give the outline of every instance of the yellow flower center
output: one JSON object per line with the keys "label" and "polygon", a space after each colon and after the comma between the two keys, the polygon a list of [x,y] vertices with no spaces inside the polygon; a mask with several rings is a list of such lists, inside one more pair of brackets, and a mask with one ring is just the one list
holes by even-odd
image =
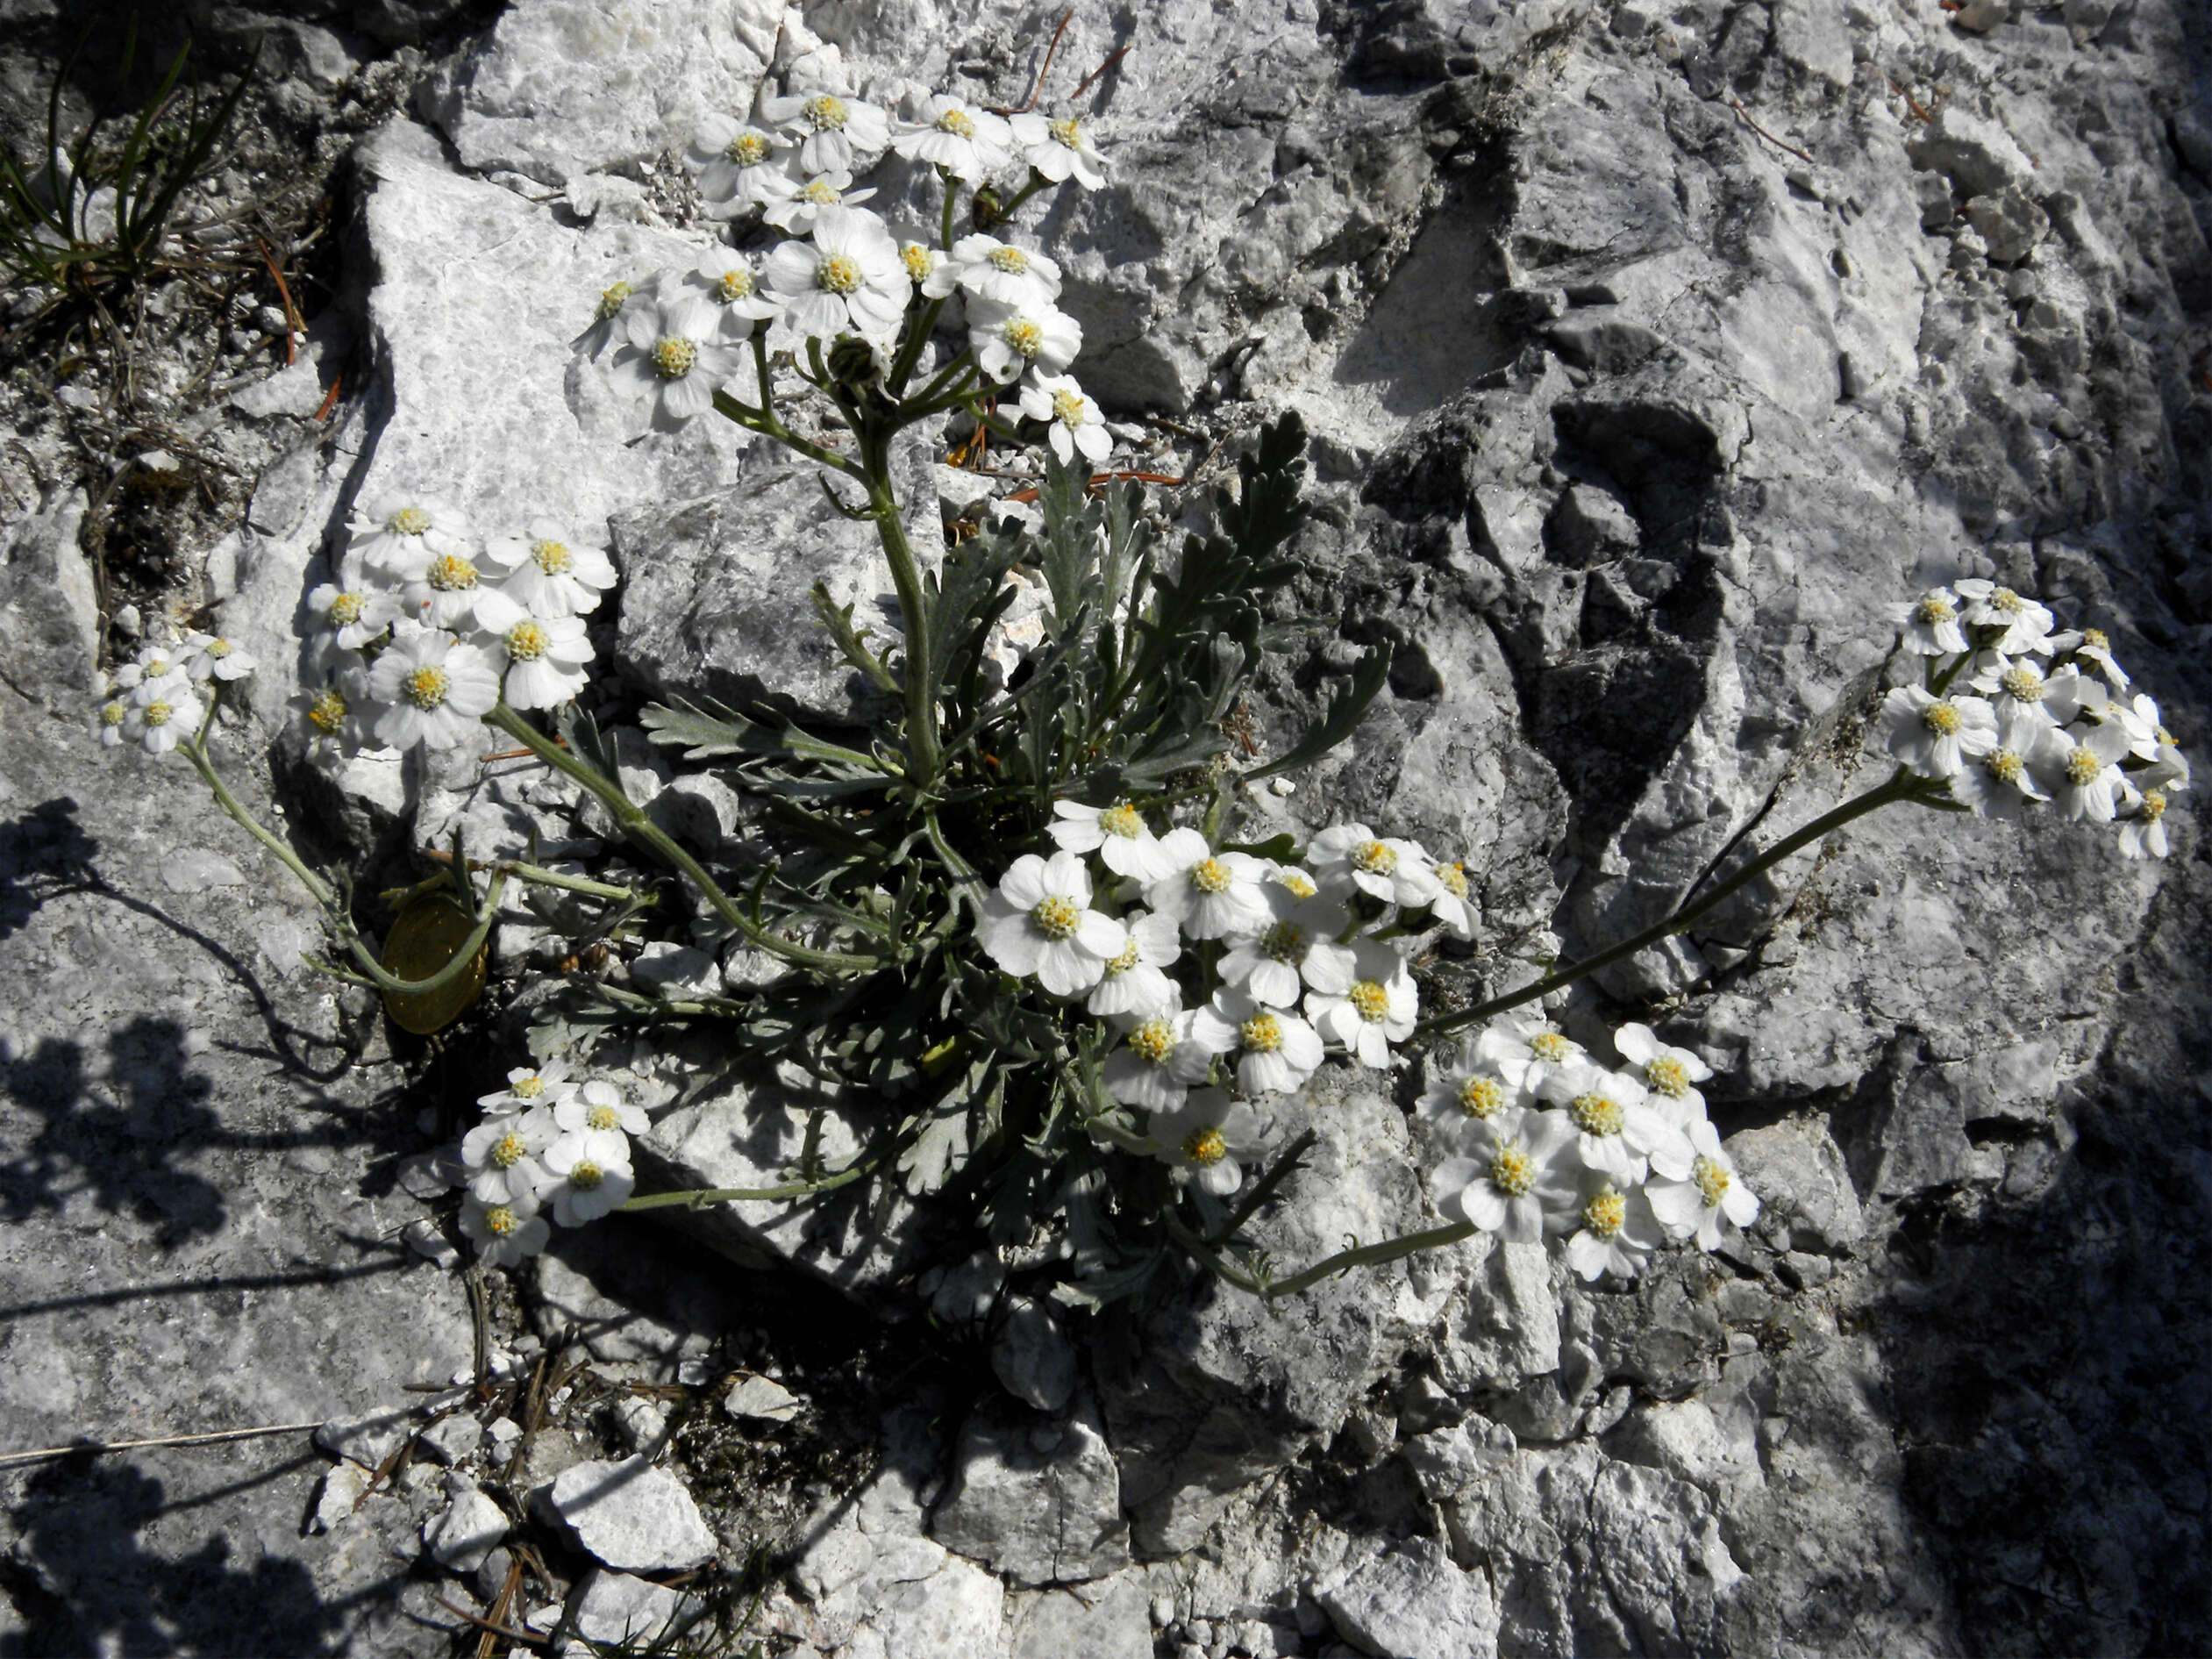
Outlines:
{"label": "yellow flower center", "polygon": [[1012,349],[1025,358],[1033,358],[1041,348],[1043,342],[1043,332],[1038,324],[1025,318],[1015,318],[1003,324],[1001,330],[1002,339]]}
{"label": "yellow flower center", "polygon": [[1619,1192],[1609,1186],[1592,1197],[1583,1209],[1583,1219],[1587,1229],[1602,1240],[1609,1241],[1618,1234],[1625,1220],[1626,1213],[1625,1199]]}
{"label": "yellow flower center", "polygon": [[218,637],[210,640],[203,648],[205,655],[218,659],[226,658],[234,653],[236,647],[225,638]]}
{"label": "yellow flower center", "polygon": [[1437,874],[1441,885],[1452,897],[1465,899],[1468,891],[1468,881],[1463,864],[1453,862],[1437,866]]}
{"label": "yellow flower center", "polygon": [[396,512],[388,523],[388,529],[394,533],[405,536],[419,536],[425,534],[432,526],[430,516],[425,511],[418,507],[410,506]]}
{"label": "yellow flower center", "polygon": [[1317,894],[1318,889],[1315,883],[1302,871],[1289,870],[1283,873],[1279,878],[1281,884],[1295,897],[1302,899],[1310,899]]}
{"label": "yellow flower center", "polygon": [[2078,786],[2087,786],[2097,781],[2104,769],[2104,763],[2095,754],[2085,746],[2075,747],[2066,762],[2066,771],[2068,781]]}
{"label": "yellow flower center", "polygon": [[2109,636],[2101,629],[2090,628],[2083,631],[2083,645],[2085,648],[2098,651],[2109,650]]}
{"label": "yellow flower center", "polygon": [[365,595],[346,591],[337,596],[331,604],[328,614],[332,624],[340,627],[353,626],[360,620],[365,606]]}
{"label": "yellow flower center", "polygon": [[1347,995],[1348,1002],[1365,1022],[1374,1024],[1381,1023],[1388,1014],[1388,995],[1381,983],[1368,980],[1356,983]]}
{"label": "yellow flower center", "polygon": [[603,290],[596,305],[595,314],[596,320],[609,320],[617,314],[634,291],[633,285],[627,282],[617,282]]}
{"label": "yellow flower center", "polygon": [[450,690],[450,679],[442,669],[435,665],[425,665],[410,671],[403,683],[403,691],[411,704],[419,710],[427,711],[437,708],[444,703]]}
{"label": "yellow flower center", "polygon": [[146,726],[157,727],[166,726],[175,715],[175,705],[164,700],[157,700],[147,704],[144,711],[143,719]]}
{"label": "yellow flower center", "polygon": [[510,1133],[494,1143],[490,1154],[493,1163],[502,1169],[510,1169],[526,1155],[528,1148],[524,1139],[518,1133]]}
{"label": "yellow flower center", "polygon": [[1466,1116],[1480,1120],[1486,1120],[1497,1112],[1503,1104],[1503,1090],[1499,1083],[1488,1077],[1477,1076],[1466,1078],[1457,1091],[1457,1103]]}
{"label": "yellow flower center", "polygon": [[1050,128],[1052,138],[1064,147],[1072,150],[1080,150],[1082,141],[1079,123],[1073,118],[1052,123]]}
{"label": "yellow flower center", "polygon": [[567,1177],[570,1185],[577,1190],[589,1191],[597,1189],[604,1181],[604,1171],[597,1163],[587,1160],[580,1162],[574,1166]]}
{"label": "yellow flower center", "polygon": [[2018,614],[2025,611],[2026,603],[2016,592],[2007,588],[1998,588],[1992,592],[1989,602],[1993,608],[2009,614]]}
{"label": "yellow flower center", "polygon": [[1624,1115],[1621,1106],[1604,1094],[1594,1091],[1577,1095],[1570,1104],[1569,1113],[1578,1128],[1593,1136],[1604,1137],[1620,1134],[1623,1126]]}
{"label": "yellow flower center", "polygon": [[534,541],[530,550],[532,559],[544,575],[556,576],[567,574],[573,568],[574,560],[570,549],[563,543],[547,539]]}
{"label": "yellow flower center", "polygon": [[1661,1055],[1648,1062],[1643,1070],[1645,1084],[1656,1092],[1675,1098],[1686,1098],[1691,1086],[1688,1069],[1681,1062],[1670,1055]]}
{"label": "yellow flower center", "polygon": [[2025,773],[2024,762],[2020,755],[2009,748],[2000,747],[1983,758],[1982,764],[1987,774],[2003,784],[2018,786]]}
{"label": "yellow flower center", "polygon": [[1156,1017],[1138,1026],[1129,1035],[1128,1047],[1148,1064],[1158,1065],[1163,1063],[1177,1047],[1175,1029],[1172,1021],[1165,1017]]}
{"label": "yellow flower center", "polygon": [[752,297],[756,290],[755,279],[750,268],[740,266],[724,272],[717,280],[717,290],[720,298],[726,304]]}
{"label": "yellow flower center", "polygon": [[841,200],[840,191],[826,178],[818,177],[809,182],[801,192],[803,200],[818,206],[838,204]]}
{"label": "yellow flower center", "polygon": [[588,1129],[598,1132],[609,1132],[619,1128],[621,1122],[619,1111],[615,1107],[603,1104],[592,1105],[587,1112],[585,1120]]}
{"label": "yellow flower center", "polygon": [[825,94],[811,98],[803,108],[803,114],[817,131],[841,131],[846,124],[849,112],[846,104],[836,97]]}
{"label": "yellow flower center", "polygon": [[550,643],[549,637],[542,626],[533,619],[526,619],[513,625],[505,634],[504,642],[510,659],[518,661],[533,661],[542,658]]}
{"label": "yellow flower center", "polygon": [[767,161],[770,153],[769,142],[757,132],[742,132],[727,145],[724,154],[728,160],[742,167],[758,166]]}
{"label": "yellow flower center", "polygon": [[106,703],[100,710],[99,717],[103,725],[112,727],[120,726],[127,719],[128,705],[119,699]]}
{"label": "yellow flower center", "polygon": [[910,279],[918,283],[926,281],[934,272],[938,258],[933,251],[917,242],[909,242],[902,248],[902,257]]}
{"label": "yellow flower center", "polygon": [[1061,388],[1052,394],[1052,402],[1055,418],[1070,429],[1078,428],[1084,425],[1088,415],[1087,399],[1077,394]]}
{"label": "yellow flower center", "polygon": [[1302,961],[1308,948],[1308,934],[1304,928],[1295,922],[1286,920],[1277,922],[1265,931],[1259,940],[1260,950],[1269,958],[1280,962],[1295,963]]}
{"label": "yellow flower center", "polygon": [[1941,737],[1955,735],[1962,729],[1963,720],[1955,705],[1947,699],[1936,699],[1923,711],[1922,718],[1925,728]]}
{"label": "yellow flower center", "polygon": [[988,254],[988,262],[1001,272],[1016,275],[1026,274],[1029,268],[1028,257],[1024,250],[1010,246],[1002,246]]}
{"label": "yellow flower center", "polygon": [[1916,619],[1928,625],[1938,625],[1954,620],[1957,614],[1955,608],[1941,596],[1930,594],[1925,597],[1919,602],[1916,611]]}
{"label": "yellow flower center", "polygon": [[342,695],[336,689],[327,688],[318,694],[307,710],[306,718],[316,728],[327,734],[334,734],[341,728],[347,713],[347,705]]}
{"label": "yellow flower center", "polygon": [[546,1086],[541,1076],[533,1074],[513,1083],[510,1092],[517,1098],[525,1099],[536,1098],[542,1095]]}
{"label": "yellow flower center", "polygon": [[1720,1204],[1732,1184],[1730,1172],[1714,1160],[1700,1155],[1693,1165],[1692,1178],[1700,1193],[1704,1207],[1712,1209]]}
{"label": "yellow flower center", "polygon": [[160,654],[145,658],[141,664],[143,681],[149,682],[166,677],[171,670],[171,664],[168,659]]}
{"label": "yellow flower center", "polygon": [[1142,835],[1146,828],[1141,815],[1130,803],[1123,802],[1101,812],[1097,821],[1102,833],[1123,838],[1134,839]]}
{"label": "yellow flower center", "polygon": [[2045,694],[2045,683],[2043,676],[2032,664],[2020,663],[2002,676],[2000,683],[2005,693],[2018,702],[2039,702]]}
{"label": "yellow flower center", "polygon": [[1195,1131],[1185,1140],[1182,1149],[1190,1161],[1202,1165],[1210,1166],[1218,1162],[1226,1155],[1228,1148],[1225,1139],[1217,1127],[1207,1126]]}
{"label": "yellow flower center", "polygon": [[1117,955],[1107,962],[1104,971],[1107,977],[1116,976],[1127,972],[1136,967],[1139,961],[1139,950],[1137,940],[1132,936]]}
{"label": "yellow flower center", "polygon": [[1232,870],[1218,859],[1209,857],[1192,867],[1189,876],[1190,884],[1201,892],[1209,895],[1219,895],[1229,890],[1234,880]]}
{"label": "yellow flower center", "polygon": [[2153,790],[2145,793],[2141,803],[2141,814],[2147,822],[2155,823],[2160,819],[2167,805],[2167,801],[2162,791]]}
{"label": "yellow flower center", "polygon": [[1282,1028],[1277,1016],[1263,1010],[1244,1020],[1239,1028],[1240,1040],[1245,1049],[1255,1053],[1274,1053],[1280,1050],[1283,1039]]}
{"label": "yellow flower center", "polygon": [[1516,1148],[1508,1147],[1500,1150],[1492,1160],[1488,1178],[1496,1189],[1509,1198],[1519,1198],[1526,1195],[1533,1188],[1536,1174],[1535,1166],[1526,1154]]}
{"label": "yellow flower center", "polygon": [[516,1231],[521,1225],[520,1219],[510,1206],[496,1205],[487,1209],[484,1215],[484,1224],[487,1231],[496,1237],[503,1237]]}
{"label": "yellow flower center", "polygon": [[1563,1062],[1573,1052],[1573,1045],[1561,1034],[1554,1031],[1545,1030],[1527,1040],[1531,1053],[1538,1059],[1552,1063]]}
{"label": "yellow flower center", "polygon": [[447,554],[439,557],[429,566],[425,579],[432,589],[442,592],[463,591],[477,586],[479,573],[473,562],[460,555]]}
{"label": "yellow flower center", "polygon": [[862,287],[863,276],[858,262],[846,254],[831,254],[821,261],[817,268],[816,279],[817,287],[825,291],[841,295],[850,295]]}
{"label": "yellow flower center", "polygon": [[676,336],[663,336],[656,340],[650,352],[651,360],[657,373],[665,380],[680,378],[689,374],[696,363],[697,353],[696,344],[689,339]]}
{"label": "yellow flower center", "polygon": [[1038,930],[1049,939],[1058,941],[1071,937],[1080,926],[1081,912],[1073,901],[1064,897],[1053,896],[1045,898],[1032,911],[1032,918]]}
{"label": "yellow flower center", "polygon": [[937,119],[935,125],[938,129],[962,139],[973,139],[976,131],[974,120],[964,110],[955,107],[944,111]]}
{"label": "yellow flower center", "polygon": [[1394,873],[1399,859],[1395,850],[1380,840],[1370,840],[1357,846],[1351,854],[1351,862],[1363,873],[1388,876]]}

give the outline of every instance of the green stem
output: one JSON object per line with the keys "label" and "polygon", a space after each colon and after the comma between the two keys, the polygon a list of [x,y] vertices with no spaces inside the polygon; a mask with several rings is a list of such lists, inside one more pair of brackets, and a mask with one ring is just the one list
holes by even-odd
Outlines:
{"label": "green stem", "polygon": [[1902,767],[1888,781],[1843,804],[1793,833],[1696,901],[1630,938],[1528,985],[1466,1009],[1424,1021],[1410,1034],[1416,1038],[1440,1036],[1573,984],[1595,970],[1637,954],[1688,929],[1757,876],[1852,820],[1890,804],[1924,798],[1925,783]]}
{"label": "green stem", "polygon": [[667,1208],[696,1210],[709,1205],[730,1202],[771,1202],[810,1196],[843,1187],[864,1177],[875,1168],[873,1162],[852,1167],[817,1181],[792,1183],[771,1188],[752,1189],[735,1188],[687,1190],[634,1197],[616,1206],[621,1212],[635,1212]]}
{"label": "green stem", "polygon": [[918,567],[888,477],[888,444],[884,438],[863,439],[870,504],[901,607],[905,643],[903,674],[910,783],[919,791],[926,791],[936,783],[942,765],[930,666],[932,661],[930,622]]}
{"label": "green stem", "polygon": [[641,893],[624,886],[560,873],[534,864],[500,860],[490,866],[495,872],[508,875],[526,883],[609,899],[633,901],[642,905],[651,905],[656,901],[653,893]]}
{"label": "green stem", "polygon": [[1303,1155],[1317,1142],[1317,1133],[1309,1129],[1300,1134],[1258,1183],[1245,1195],[1223,1226],[1218,1229],[1207,1242],[1217,1247],[1225,1243],[1252,1217],[1297,1166]]}
{"label": "green stem", "polygon": [[779,937],[757,926],[690,855],[660,828],[612,782],[567,751],[502,701],[483,719],[517,740],[539,757],[579,783],[598,799],[630,838],[650,849],[688,877],[718,916],[750,942],[792,963],[825,972],[867,972],[881,965],[874,956],[816,949]]}
{"label": "green stem", "polygon": [[335,911],[337,897],[333,889],[303,862],[281,839],[264,826],[235,797],[215,770],[204,744],[205,726],[199,734],[178,746],[209,787],[218,806],[277,857],[292,872],[320,905]]}
{"label": "green stem", "polygon": [[1297,1294],[1326,1279],[1357,1267],[1383,1264],[1468,1239],[1479,1230],[1473,1222],[1463,1222],[1338,1252],[1284,1280],[1265,1279],[1231,1266],[1216,1249],[1168,1212],[1161,1217],[1168,1234],[1224,1282],[1270,1303]]}
{"label": "green stem", "polygon": [[345,929],[346,947],[362,969],[360,978],[382,992],[396,995],[421,995],[435,991],[465,975],[483,948],[498,919],[498,908],[508,879],[505,873],[495,873],[489,884],[474,927],[443,969],[422,980],[407,980],[389,974],[350,928]]}

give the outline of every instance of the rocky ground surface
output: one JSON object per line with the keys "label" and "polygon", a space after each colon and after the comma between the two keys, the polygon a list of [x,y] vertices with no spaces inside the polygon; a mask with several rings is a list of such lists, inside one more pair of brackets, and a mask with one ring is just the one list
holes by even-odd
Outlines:
{"label": "rocky ground surface", "polygon": [[[1325,1287],[1274,1315],[1200,1285],[1144,1315],[1074,1319],[997,1259],[931,1260],[924,1218],[735,1207],[706,1254],[639,1220],[585,1228],[516,1275],[464,1275],[437,1156],[515,1043],[491,1012],[422,1044],[313,975],[314,909],[180,769],[99,748],[86,719],[96,674],[160,618],[217,619],[265,663],[228,764],[306,848],[389,876],[458,824],[482,847],[533,824],[586,852],[603,826],[512,762],[310,770],[284,733],[297,613],[356,495],[434,487],[488,522],[541,514],[609,530],[626,588],[598,643],[631,685],[832,699],[796,572],[874,605],[881,580],[802,470],[703,429],[636,445],[567,347],[605,284],[685,256],[711,235],[673,157],[699,116],[788,81],[1020,101],[1059,14],[1050,9],[731,0],[316,0],[285,10],[185,6],[213,69],[263,44],[235,160],[184,204],[208,256],[109,327],[11,325],[0,495],[0,1105],[10,1450],[292,1425],[266,1438],[0,1465],[0,1652],[452,1651],[737,1636],[767,1655],[1096,1655],[2174,1653],[2210,1647],[2204,1558],[2212,871],[2188,810],[2163,866],[2062,824],[1866,819],[1686,941],[1580,991],[1567,1023],[1648,1017],[1716,1063],[1715,1116],[1767,1208],[1749,1237],[1618,1289],[1488,1240]],[[1082,371],[1149,467],[1178,475],[1288,406],[1313,428],[1317,502],[1294,603],[1338,621],[1283,677],[1258,737],[1281,736],[1364,642],[1397,647],[1392,685],[1347,757],[1281,808],[1302,821],[1349,812],[1468,853],[1483,911],[1482,972],[1606,942],[1660,914],[1745,831],[1779,835],[1851,789],[1894,601],[1930,578],[1995,574],[2106,631],[2199,761],[2212,729],[2212,30],[2181,1],[1427,0],[1259,6],[1141,0],[1073,13],[1045,102],[1127,48],[1081,97],[1116,177],[1038,220],[1088,337]],[[1420,1223],[1419,1148],[1396,1098],[1337,1081],[1269,1242],[1288,1261]],[[744,1139],[667,1067],[653,1167],[746,1183],[792,1155],[771,1126]],[[0,68],[11,138],[43,103],[74,8],[12,0]],[[709,857],[747,833],[730,799],[638,751],[629,782]],[[903,461],[917,524],[976,487],[917,449]]]}

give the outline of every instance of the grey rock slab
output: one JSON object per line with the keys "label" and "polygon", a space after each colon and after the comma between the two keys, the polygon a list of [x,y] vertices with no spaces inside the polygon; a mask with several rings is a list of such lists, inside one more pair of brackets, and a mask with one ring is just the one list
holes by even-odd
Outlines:
{"label": "grey rock slab", "polygon": [[675,1570],[699,1566],[713,1557],[718,1546],[683,1483],[640,1455],[618,1462],[590,1461],[576,1463],[553,1478],[549,1493],[550,1506],[583,1548],[605,1565],[627,1573]]}
{"label": "grey rock slab", "polygon": [[1024,1296],[1012,1300],[991,1344],[990,1356],[994,1373],[1010,1394],[1039,1412],[1054,1416],[1066,1408],[1073,1396],[1078,1381],[1078,1357],[1074,1345],[1052,1305],[1041,1298]]}
{"label": "grey rock slab", "polygon": [[475,1417],[465,1412],[457,1412],[427,1426],[418,1438],[417,1447],[433,1460],[448,1467],[462,1462],[475,1453],[484,1441],[484,1428]]}
{"label": "grey rock slab", "polygon": [[473,1572],[508,1535],[510,1525],[504,1512],[488,1496],[472,1485],[459,1491],[446,1508],[424,1529],[423,1541],[432,1558],[450,1571],[463,1574]]}
{"label": "grey rock slab", "polygon": [[1316,1587],[1315,1595],[1340,1635],[1363,1653],[1381,1659],[1479,1659],[1496,1653],[1500,1616],[1486,1576],[1463,1571],[1437,1540],[1415,1538],[1393,1553],[1363,1560],[1336,1582]]}
{"label": "grey rock slab", "polygon": [[986,1404],[964,1424],[953,1455],[951,1484],[931,1517],[931,1535],[951,1550],[984,1562],[1014,1584],[1027,1585],[1078,1582],[1104,1577],[1128,1564],[1128,1527],[1121,1510],[1118,1473],[1095,1409],[1085,1405],[1062,1421],[1039,1418],[1017,1409]]}
{"label": "grey rock slab", "polygon": [[1007,1605],[1006,1659],[1152,1659],[1155,1648],[1147,1593],[1141,1577],[1129,1573],[1089,1589],[1104,1592],[1083,1597],[1062,1590],[1009,1597]]}
{"label": "grey rock slab", "polygon": [[579,1580],[570,1596],[568,1611],[577,1635],[588,1642],[621,1648],[645,1648],[678,1637],[700,1613],[695,1598],[629,1574],[594,1569]]}
{"label": "grey rock slab", "polygon": [[88,719],[96,678],[98,612],[91,569],[77,543],[88,502],[82,490],[55,490],[35,511],[18,518],[0,535],[0,649],[4,649],[7,682],[19,692],[39,699],[68,714]]}

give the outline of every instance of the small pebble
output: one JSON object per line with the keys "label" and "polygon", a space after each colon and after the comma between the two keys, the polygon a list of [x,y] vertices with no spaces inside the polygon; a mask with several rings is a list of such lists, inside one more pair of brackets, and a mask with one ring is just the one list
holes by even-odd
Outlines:
{"label": "small pebble", "polygon": [[402,1236],[412,1249],[443,1269],[453,1270],[460,1265],[461,1258],[459,1251],[428,1219],[417,1219],[403,1228]]}

